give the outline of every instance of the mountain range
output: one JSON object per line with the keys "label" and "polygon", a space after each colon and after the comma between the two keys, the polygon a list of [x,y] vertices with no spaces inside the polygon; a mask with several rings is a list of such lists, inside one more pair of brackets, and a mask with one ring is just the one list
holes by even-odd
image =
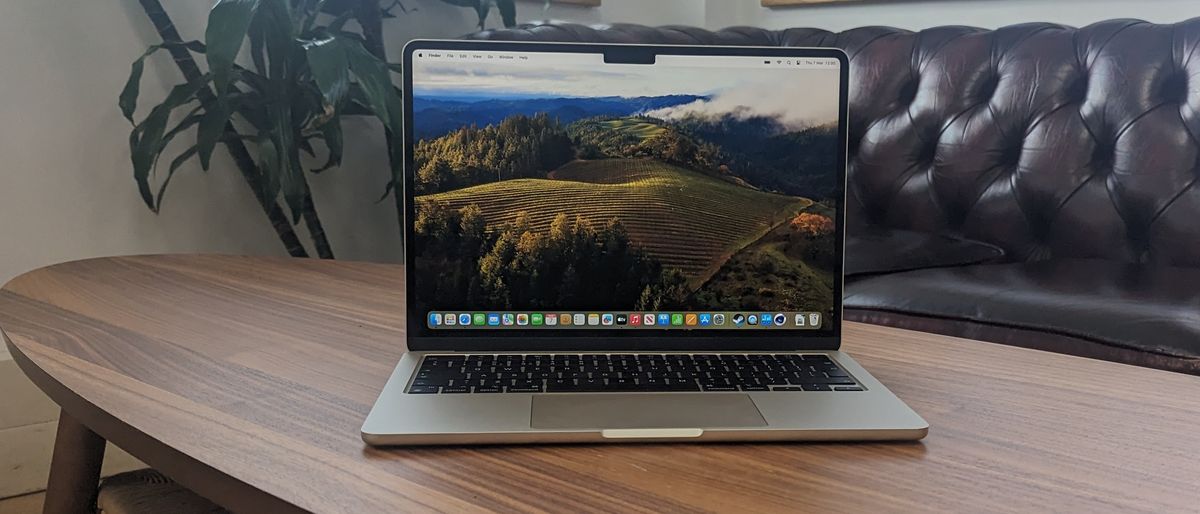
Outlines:
{"label": "mountain range", "polygon": [[440,96],[420,95],[413,98],[414,132],[417,139],[426,139],[440,136],[464,126],[485,126],[495,124],[512,115],[520,114],[529,116],[544,113],[565,125],[580,119],[596,116],[625,116],[661,108],[681,105],[701,100],[708,100],[707,96],[687,95],[677,95],[626,97],[615,96],[595,97],[509,98],[470,99],[459,96]]}

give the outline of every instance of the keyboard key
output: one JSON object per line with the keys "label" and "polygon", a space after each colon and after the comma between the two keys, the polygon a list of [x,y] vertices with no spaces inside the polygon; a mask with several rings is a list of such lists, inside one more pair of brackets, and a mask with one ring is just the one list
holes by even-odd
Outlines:
{"label": "keyboard key", "polygon": [[832,388],[835,391],[862,391],[864,390],[860,387],[838,386]]}
{"label": "keyboard key", "polygon": [[408,392],[411,394],[434,394],[438,393],[439,387],[435,386],[411,386]]}
{"label": "keyboard key", "polygon": [[512,386],[508,387],[507,392],[512,393],[529,393],[542,392],[542,388],[541,384],[526,384],[519,386]]}
{"label": "keyboard key", "polygon": [[662,380],[668,391],[678,392],[679,391],[699,391],[700,388],[696,381],[692,380],[666,378]]}
{"label": "keyboard key", "polygon": [[802,386],[804,391],[831,391],[830,386],[825,384],[806,384]]}
{"label": "keyboard key", "polygon": [[463,385],[465,386],[447,386],[442,388],[442,394],[453,394],[470,393],[470,387]]}

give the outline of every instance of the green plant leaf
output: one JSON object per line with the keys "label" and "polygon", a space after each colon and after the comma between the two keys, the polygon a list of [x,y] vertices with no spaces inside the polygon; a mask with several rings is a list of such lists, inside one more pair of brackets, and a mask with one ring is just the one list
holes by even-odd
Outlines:
{"label": "green plant leaf", "polygon": [[169,93],[164,101],[153,109],[146,118],[130,132],[130,148],[135,180],[143,199],[149,208],[155,209],[152,193],[149,184],[149,179],[158,158],[167,144],[184,129],[199,120],[194,109],[182,122],[168,133],[166,129],[171,113],[175,108],[195,101],[197,92],[208,84],[211,77],[205,74],[190,82],[175,86]]}
{"label": "green plant leaf", "polygon": [[131,159],[134,169],[134,177],[140,194],[147,207],[153,210],[154,206],[153,194],[150,188],[149,181],[150,170],[153,168],[157,154],[157,148],[161,147],[161,138],[166,128],[167,116],[163,115],[156,115],[153,111],[144,122],[131,131],[129,143],[130,147]]}
{"label": "green plant leaf", "polygon": [[290,12],[290,0],[261,0],[259,15],[262,19],[263,35],[266,50],[269,57],[267,76],[272,81],[293,80],[288,75],[294,63],[293,54],[296,50],[294,27]]}
{"label": "green plant leaf", "polygon": [[223,95],[231,82],[233,63],[242,46],[251,22],[259,6],[259,0],[217,0],[209,14],[205,38],[205,42],[208,48],[207,57],[210,71],[214,78],[214,83],[218,96]]}
{"label": "green plant leaf", "polygon": [[265,137],[260,140],[257,146],[259,159],[259,166],[262,178],[261,183],[264,197],[273,203],[278,196],[280,189],[280,164],[279,160],[278,149],[273,139],[269,137]]}
{"label": "green plant leaf", "polygon": [[197,155],[197,146],[193,145],[176,157],[172,162],[166,177],[160,185],[157,196],[155,198],[155,205],[152,210],[156,213],[160,212],[166,189],[177,169],[188,160]]}
{"label": "green plant leaf", "polygon": [[168,143],[184,131],[198,124],[202,117],[201,108],[197,107],[190,112],[174,127],[165,133],[163,137],[164,144]]}
{"label": "green plant leaf", "polygon": [[131,72],[119,96],[119,106],[124,117],[132,123],[132,117],[136,109],[137,100],[140,94],[140,81],[144,71],[144,61],[150,56],[160,50],[180,46],[194,52],[205,53],[205,46],[197,40],[188,42],[170,42],[151,46],[137,59],[131,64]]}
{"label": "green plant leaf", "polygon": [[278,123],[270,138],[271,146],[275,151],[275,159],[270,170],[271,177],[270,181],[274,187],[276,196],[281,193],[295,223],[299,221],[303,207],[303,199],[307,190],[307,186],[300,163],[298,152],[299,146],[292,141],[291,128],[284,123]]}
{"label": "green plant leaf", "polygon": [[298,147],[305,153],[311,157],[315,158],[316,154],[315,150],[311,143],[308,139],[301,139],[298,143]]}
{"label": "green plant leaf", "polygon": [[387,65],[371,54],[359,44],[347,44],[347,54],[350,68],[360,87],[368,106],[383,123],[385,127],[394,134],[400,134],[402,126],[402,102],[391,79]]}
{"label": "green plant leaf", "polygon": [[[247,69],[235,65],[234,71],[235,77],[235,81],[243,83],[251,89],[258,91],[266,91],[270,87],[268,78],[264,74]],[[238,92],[231,92],[230,95],[235,96]]]}
{"label": "green plant leaf", "polygon": [[292,213],[293,220],[298,223],[302,214],[304,207],[304,199],[308,192],[308,187],[300,161],[297,157],[293,156],[288,161],[284,174],[281,186],[285,201]]}
{"label": "green plant leaf", "polygon": [[389,159],[394,180],[403,174],[402,159],[397,157],[403,154],[401,139],[403,123],[403,105],[400,95],[391,80],[391,76],[387,64],[370,53],[361,44],[348,44],[347,51],[351,70],[356,78],[369,107],[382,122],[384,126],[392,135],[392,148],[388,149],[390,155],[396,157]]}
{"label": "green plant leaf", "polygon": [[[250,44],[250,54],[254,69],[257,73],[266,73],[266,53],[264,37],[264,30],[262,26],[262,17],[257,16],[253,17],[247,33]],[[235,68],[239,67],[235,64]]]}
{"label": "green plant leaf", "polygon": [[312,30],[319,16],[323,11],[328,0],[318,0],[306,17],[301,28],[301,34],[306,34]]}
{"label": "green plant leaf", "polygon": [[211,156],[224,131],[231,114],[231,110],[228,100],[222,99],[215,102],[211,102],[199,123],[197,131],[197,149],[202,169],[208,171],[210,164]]}
{"label": "green plant leaf", "polygon": [[508,28],[514,27],[517,23],[516,16],[516,11],[515,0],[495,0],[497,8],[501,16],[503,25]]}
{"label": "green plant leaf", "polygon": [[265,131],[270,124],[263,95],[257,92],[245,92],[231,96],[230,103],[232,112],[236,112],[246,121],[251,124],[256,131]]}
{"label": "green plant leaf", "polygon": [[334,118],[320,127],[324,142],[328,150],[328,158],[325,164],[318,168],[311,170],[316,174],[341,165],[342,160],[344,143],[340,120]]}
{"label": "green plant leaf", "polygon": [[314,79],[327,103],[334,106],[338,105],[347,93],[350,83],[350,74],[349,61],[344,40],[334,36],[329,36],[324,38],[307,42],[302,45],[305,50],[308,64]]}
{"label": "green plant leaf", "polygon": [[348,21],[354,16],[354,10],[350,9],[340,14],[332,21],[328,24],[327,29],[332,32],[340,32]]}

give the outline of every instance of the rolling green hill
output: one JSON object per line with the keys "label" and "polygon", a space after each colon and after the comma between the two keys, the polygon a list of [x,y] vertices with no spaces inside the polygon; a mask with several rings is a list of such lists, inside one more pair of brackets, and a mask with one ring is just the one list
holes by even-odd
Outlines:
{"label": "rolling green hill", "polygon": [[632,118],[621,118],[604,121],[597,121],[587,120],[579,122],[580,126],[590,126],[608,131],[611,133],[635,137],[640,139],[644,139],[665,133],[667,129],[657,124]]}
{"label": "rolling green hill", "polygon": [[[709,278],[732,255],[813,204],[811,200],[755,191],[702,174],[649,159],[575,160],[556,170],[550,179],[518,179],[480,185],[442,193],[417,197],[418,201],[438,201],[456,209],[473,203],[480,207],[490,229],[512,222],[520,211],[527,211],[533,228],[546,229],[557,214],[564,211],[570,217],[581,216],[595,226],[602,226],[613,217],[619,217],[633,240],[667,267],[678,267],[696,287]],[[630,130],[645,130],[629,126]]]}

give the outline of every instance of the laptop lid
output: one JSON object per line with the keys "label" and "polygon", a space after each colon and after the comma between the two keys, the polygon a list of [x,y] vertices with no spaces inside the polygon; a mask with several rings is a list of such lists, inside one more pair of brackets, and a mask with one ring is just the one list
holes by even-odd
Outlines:
{"label": "laptop lid", "polygon": [[837,349],[840,343],[847,127],[847,58],[837,49],[572,44],[417,40],[404,48],[405,180],[408,348],[415,351],[764,350]]}

